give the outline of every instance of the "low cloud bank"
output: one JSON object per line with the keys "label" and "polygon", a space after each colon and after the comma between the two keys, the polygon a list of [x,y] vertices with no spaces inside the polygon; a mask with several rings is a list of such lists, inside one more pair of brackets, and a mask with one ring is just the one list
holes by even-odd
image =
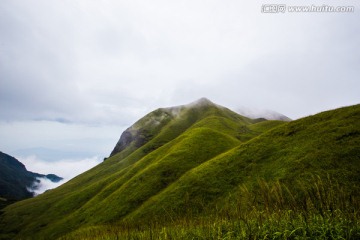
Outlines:
{"label": "low cloud bank", "polygon": [[19,157],[18,159],[26,166],[27,170],[38,173],[43,174],[55,174],[65,179],[56,183],[45,177],[43,178],[39,178],[34,182],[32,186],[28,188],[29,191],[34,193],[35,196],[44,192],[47,190],[55,188],[68,181],[74,177],[88,170],[102,162],[101,158],[97,156],[92,157],[83,159],[66,159],[55,161],[50,162],[40,159],[36,156],[29,156],[27,157]]}
{"label": "low cloud bank", "polygon": [[265,109],[249,108],[245,107],[241,107],[235,110],[238,114],[239,114],[246,117],[254,119],[259,118],[264,118],[268,120],[274,120],[291,121],[291,119],[284,115],[275,111]]}
{"label": "low cloud bank", "polygon": [[34,193],[34,196],[36,196],[46,191],[46,190],[53,189],[61,185],[65,182],[67,181],[63,180],[62,180],[58,182],[53,182],[49,179],[45,177],[37,177],[35,182],[34,182],[32,186],[27,188],[28,191]]}

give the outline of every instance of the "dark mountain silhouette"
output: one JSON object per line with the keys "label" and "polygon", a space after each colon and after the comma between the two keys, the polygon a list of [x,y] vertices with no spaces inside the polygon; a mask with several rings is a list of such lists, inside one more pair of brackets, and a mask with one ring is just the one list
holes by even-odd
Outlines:
{"label": "dark mountain silhouette", "polygon": [[24,164],[23,164],[15,158],[0,151],[0,196],[2,199],[2,203],[6,203],[5,200],[11,202],[33,197],[32,186],[41,178],[46,178],[54,182],[58,182],[64,179],[53,174],[43,175],[45,174],[34,173],[27,170]]}

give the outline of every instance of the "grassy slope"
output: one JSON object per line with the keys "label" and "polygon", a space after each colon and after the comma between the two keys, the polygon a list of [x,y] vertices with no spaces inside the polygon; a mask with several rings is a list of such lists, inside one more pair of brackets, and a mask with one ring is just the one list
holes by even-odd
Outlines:
{"label": "grassy slope", "polygon": [[[215,157],[190,170],[163,191],[152,197],[125,218],[125,224],[81,228],[64,239],[76,239],[81,238],[96,239],[100,238],[113,239],[247,239],[356,239],[360,238],[359,218],[360,186],[360,105],[357,105],[322,113],[282,125]],[[259,130],[264,126],[274,124],[265,122],[248,127]],[[134,229],[128,224],[134,221],[140,225]]]}
{"label": "grassy slope", "polygon": [[[360,239],[359,218],[359,202],[360,118],[360,105],[323,113],[293,122],[267,132],[192,169],[158,195],[153,197],[135,211],[128,215],[125,220],[138,222],[140,227],[133,228],[127,224],[110,225],[80,228],[63,239],[77,239],[81,238],[92,239],[104,238],[109,239],[295,239]],[[259,130],[272,122],[264,122],[249,126],[250,129]]]}
{"label": "grassy slope", "polygon": [[179,217],[189,211],[189,206],[191,211],[198,211],[206,206],[213,207],[223,197],[231,192],[236,196],[235,192],[242,186],[252,187],[258,183],[258,178],[270,182],[281,181],[294,188],[300,188],[315,175],[325,178],[331,177],[334,181],[338,181],[347,190],[355,194],[360,192],[360,105],[340,109],[326,112],[288,123],[267,132],[241,145],[202,164],[188,172],[163,192],[153,198],[130,215],[128,219],[134,221],[144,221],[151,216],[156,216],[167,219]]}
{"label": "grassy slope", "polygon": [[227,109],[211,104],[190,108],[180,107],[178,116],[169,121],[165,121],[157,130],[157,134],[141,147],[136,149],[132,146],[115,155],[96,167],[59,187],[33,199],[20,202],[11,206],[6,209],[1,221],[1,229],[11,235],[41,237],[41,236],[54,237],[75,229],[79,226],[110,222],[120,219],[139,207],[150,198],[160,193],[189,170],[210,159],[240,144],[241,136],[247,134],[247,139],[260,134],[260,132],[249,130],[252,120],[240,116]]}
{"label": "grassy slope", "polygon": [[[1,229],[11,234],[21,229],[17,237],[26,236],[53,238],[79,228],[122,220],[129,222],[147,223],[155,218],[160,222],[172,220],[186,216],[193,216],[219,208],[225,203],[238,201],[244,194],[244,189],[254,193],[255,199],[266,206],[266,199],[257,195],[257,188],[266,188],[266,184],[280,182],[292,187],[295,199],[297,193],[302,194],[297,189],[310,187],[312,176],[317,175],[337,181],[343,191],[351,192],[355,199],[359,199],[360,163],[360,105],[322,113],[279,126],[279,122],[274,121],[251,124],[250,120],[238,116],[227,110],[212,106],[199,109],[186,109],[181,118],[168,122],[157,135],[139,149],[129,153],[124,151],[109,159],[102,164],[61,187],[36,198],[18,203],[6,208],[1,221]],[[274,191],[269,191],[269,195],[274,195]],[[148,149],[154,149],[150,154]]]}

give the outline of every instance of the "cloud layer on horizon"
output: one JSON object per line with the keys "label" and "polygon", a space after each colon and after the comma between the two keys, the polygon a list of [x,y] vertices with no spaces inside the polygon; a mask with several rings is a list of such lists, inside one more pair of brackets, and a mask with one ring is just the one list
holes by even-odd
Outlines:
{"label": "cloud layer on horizon", "polygon": [[21,157],[17,157],[26,167],[28,171],[30,171],[42,174],[55,174],[65,179],[61,182],[64,183],[76,176],[88,170],[93,167],[102,162],[102,159],[96,156],[90,158],[78,159],[64,159],[51,162],[41,159],[33,155],[34,156]]}
{"label": "cloud layer on horizon", "polygon": [[35,196],[41,194],[47,190],[55,188],[65,183],[76,176],[88,170],[102,162],[101,161],[100,158],[95,156],[91,158],[79,159],[67,159],[59,160],[51,162],[44,160],[40,159],[36,156],[30,156],[26,157],[22,157],[18,158],[26,167],[28,171],[30,171],[42,174],[55,174],[64,179],[58,182],[53,182],[49,179],[45,177],[36,179],[39,181],[35,181],[32,186],[28,186],[28,191],[33,192]]}

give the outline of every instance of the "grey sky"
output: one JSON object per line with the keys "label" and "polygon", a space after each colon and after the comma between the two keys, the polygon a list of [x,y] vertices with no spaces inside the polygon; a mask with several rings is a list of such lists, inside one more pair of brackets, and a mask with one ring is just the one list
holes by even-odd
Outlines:
{"label": "grey sky", "polygon": [[[161,0],[149,1],[129,0],[125,1],[107,0],[1,0],[0,8],[0,150],[11,152],[24,148],[40,148],[63,149],[73,152],[79,151],[102,157],[109,154],[124,128],[130,125],[146,113],[156,108],[184,104],[205,96],[214,102],[234,109],[241,106],[276,110],[294,119],[331,108],[360,103],[360,73],[360,1],[325,1],[329,5],[355,5],[355,13],[299,13],[267,14],[261,13],[261,6],[269,1],[209,0],[187,0],[177,1]],[[289,4],[323,5],[323,1],[285,1]]]}

